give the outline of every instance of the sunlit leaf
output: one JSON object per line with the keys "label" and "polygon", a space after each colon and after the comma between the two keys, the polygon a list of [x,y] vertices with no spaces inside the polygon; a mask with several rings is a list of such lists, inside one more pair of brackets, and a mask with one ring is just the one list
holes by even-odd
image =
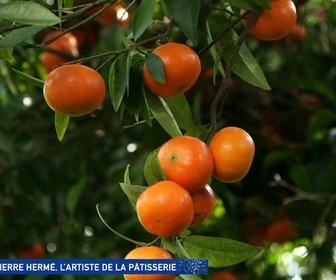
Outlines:
{"label": "sunlit leaf", "polygon": [[[238,75],[242,79],[248,83],[257,87],[267,90],[271,89],[263,72],[260,66],[245,44],[243,44],[240,49],[239,55],[235,61],[232,69],[234,73]],[[233,52],[237,46],[236,47],[236,43],[238,39],[238,35],[232,30],[223,37],[223,43],[220,50],[219,55],[224,57],[226,61],[230,60]]]}
{"label": "sunlit leaf", "polygon": [[25,41],[26,40],[31,38],[37,33],[43,29],[43,27],[39,26],[28,26],[30,27],[26,27],[14,30],[10,32],[0,40],[0,50],[3,50],[14,47],[20,43]]}
{"label": "sunlit leaf", "polygon": [[152,113],[155,118],[168,134],[172,137],[174,137],[182,135],[182,133],[170,109],[162,97],[159,97],[153,94],[149,93],[147,97],[148,104]]}
{"label": "sunlit leaf", "polygon": [[150,74],[153,79],[162,84],[165,84],[165,76],[163,63],[160,57],[154,53],[148,53],[146,56],[146,60],[145,62],[148,73]]}
{"label": "sunlit leaf", "polygon": [[197,46],[197,29],[198,25],[199,15],[201,4],[201,0],[166,0],[164,1],[171,13],[173,18],[176,22],[178,26],[187,37]]}
{"label": "sunlit leaf", "polygon": [[67,129],[70,118],[69,116],[65,116],[57,113],[55,113],[55,120],[54,118],[56,132],[58,137],[59,141],[62,141],[64,137],[65,133]]}
{"label": "sunlit leaf", "polygon": [[124,183],[120,183],[119,185],[130,201],[134,207],[135,205],[137,200],[140,195],[147,187],[135,185],[132,185]]}
{"label": "sunlit leaf", "polygon": [[148,185],[152,185],[160,181],[162,181],[166,179],[158,159],[158,156],[159,148],[157,148],[150,153],[146,159],[144,167],[144,176],[146,181]]}
{"label": "sunlit leaf", "polygon": [[216,237],[211,237],[191,235],[183,239],[183,244],[186,250],[190,256],[194,259],[207,259],[208,261],[209,267],[225,267],[229,266],[248,260],[252,258],[262,251],[261,249],[241,242],[229,239]]}
{"label": "sunlit leaf", "polygon": [[155,8],[156,0],[142,0],[135,14],[133,22],[133,32],[134,40],[136,41],[145,31],[152,21],[154,13]]}
{"label": "sunlit leaf", "polygon": [[42,26],[46,26],[53,25],[58,23],[62,20],[55,15],[49,10],[45,7],[35,2],[27,1],[13,1],[6,4],[0,5],[0,19],[4,19],[24,24]]}
{"label": "sunlit leaf", "polygon": [[165,98],[165,101],[169,107],[174,116],[177,123],[179,127],[186,130],[195,125],[189,103],[184,94],[183,94],[173,97]]}

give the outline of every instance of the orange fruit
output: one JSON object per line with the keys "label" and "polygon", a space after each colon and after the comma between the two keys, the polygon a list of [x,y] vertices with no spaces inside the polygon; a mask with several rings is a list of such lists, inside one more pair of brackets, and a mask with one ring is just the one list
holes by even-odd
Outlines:
{"label": "orange fruit", "polygon": [[[44,51],[41,55],[41,61],[48,73],[58,66],[62,64],[70,61],[75,58],[79,55],[77,38],[70,32],[65,34],[61,37],[46,46],[48,48],[55,51],[55,52],[48,51]],[[54,37],[62,33],[61,31],[53,31],[46,35],[42,42],[45,42]]]}
{"label": "orange fruit", "polygon": [[267,241],[272,242],[282,243],[289,240],[293,239],[297,234],[297,230],[295,226],[290,220],[286,219],[285,219],[274,221],[267,227],[266,232],[266,237]]}
{"label": "orange fruit", "polygon": [[203,188],[209,181],[211,179],[214,167],[212,156],[208,146],[201,140],[197,138],[189,136],[179,136],[166,141],[160,148],[158,154],[158,159],[164,174],[167,180],[173,181],[180,185],[191,193]]}
{"label": "orange fruit", "polygon": [[[112,5],[100,14],[94,19],[102,28],[106,27],[114,23],[116,23],[121,26],[125,26],[128,25],[129,21],[129,15],[125,8],[120,4],[115,4],[113,5]],[[95,8],[86,13],[88,14],[86,15],[90,16],[99,11],[103,9],[106,5],[104,5]]]}
{"label": "orange fruit", "polygon": [[[270,41],[277,40],[286,36],[290,31],[295,24],[297,19],[296,7],[292,0],[270,0],[270,9],[263,9],[256,20],[256,22],[250,27],[249,32],[252,36],[258,39],[263,40],[268,40]],[[247,21],[245,18],[242,23],[246,25]]]}
{"label": "orange fruit", "polygon": [[46,253],[45,247],[42,242],[37,242],[31,247],[24,247],[19,249],[19,257],[25,259],[40,259],[45,257]]}
{"label": "orange fruit", "polygon": [[[159,247],[155,246],[149,246],[147,247],[138,247],[129,252],[126,256],[125,259],[171,259],[173,258],[171,254],[167,251]],[[124,279],[129,280],[140,280],[138,279],[147,280],[173,280],[175,279],[175,275],[167,274],[162,275],[158,274],[150,274],[152,275],[146,274],[138,274],[140,275],[134,274],[124,274]]]}
{"label": "orange fruit", "polygon": [[205,187],[191,194],[192,202],[193,200],[194,213],[194,217],[190,225],[190,226],[194,226],[200,224],[210,216],[214,208],[215,204],[215,195],[212,189],[209,185],[206,185]]}
{"label": "orange fruit", "polygon": [[293,27],[290,31],[288,35],[290,39],[293,43],[298,43],[296,42],[302,41],[306,38],[307,34],[307,30],[305,26],[301,24],[297,24],[293,26]]}
{"label": "orange fruit", "polygon": [[104,80],[100,74],[92,68],[82,65],[64,65],[66,66],[61,66],[53,70],[47,77],[45,81],[43,91],[46,102],[51,109],[60,114],[68,116],[80,116],[88,114],[94,111],[102,102],[105,96],[105,90],[106,88]]}
{"label": "orange fruit", "polygon": [[211,280],[238,280],[238,276],[233,273],[232,272],[223,270],[224,271],[220,271],[214,274],[211,278]]}
{"label": "orange fruit", "polygon": [[178,235],[188,227],[193,219],[194,213],[192,198],[188,192],[178,184],[171,181],[161,181],[147,188],[138,198],[136,204],[137,215],[140,222],[146,230],[153,234],[163,237]]}
{"label": "orange fruit", "polygon": [[217,132],[211,140],[209,147],[214,160],[214,171],[213,176],[222,182],[231,183],[239,181],[244,177],[245,177],[249,170],[253,160],[255,151],[255,146],[252,137],[243,129],[236,127],[225,127]]}
{"label": "orange fruit", "polygon": [[143,75],[144,81],[150,91],[159,96],[166,97],[176,96],[185,92],[193,86],[197,80],[201,72],[201,63],[198,56],[191,48],[186,45],[178,43],[170,42],[154,49],[152,52],[161,58],[163,64],[165,79],[165,83],[162,84],[155,80],[149,73],[145,64],[143,68]]}

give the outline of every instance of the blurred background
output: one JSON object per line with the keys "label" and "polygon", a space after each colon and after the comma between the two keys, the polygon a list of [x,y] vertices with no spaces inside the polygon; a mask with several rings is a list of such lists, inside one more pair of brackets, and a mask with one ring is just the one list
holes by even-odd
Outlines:
{"label": "blurred background", "polygon": [[[252,86],[233,76],[220,120],[220,126],[232,125],[242,127],[252,135],[256,146],[256,155],[249,174],[238,184],[225,184],[214,180],[210,183],[217,195],[216,207],[211,217],[203,224],[191,229],[192,233],[229,238],[262,247],[263,253],[250,261],[223,269],[210,269],[209,280],[221,271],[223,279],[291,279],[332,280],[336,278],[336,83],[336,2],[329,0],[295,1],[298,13],[298,27],[285,38],[275,42],[262,42],[248,37],[246,44],[260,64],[272,89],[268,92]],[[122,116],[115,112],[108,96],[100,108],[93,115],[71,119],[63,141],[58,141],[54,125],[54,113],[46,106],[41,88],[26,81],[14,69],[43,80],[47,74],[46,65],[41,58],[42,50],[21,45],[14,49],[13,60],[0,60],[0,258],[122,258],[135,246],[114,234],[101,222],[96,209],[97,203],[104,219],[111,227],[126,236],[141,241],[148,242],[154,239],[139,223],[134,210],[120,187],[126,167],[129,163],[132,184],[144,185],[143,166],[147,155],[170,137],[154,120],[152,128],[144,122],[137,123],[129,109]],[[124,1],[110,9],[76,31],[80,58],[122,48],[122,36],[128,34],[138,1],[125,12],[130,2]],[[209,123],[209,108],[219,86],[213,85],[213,63],[208,53],[201,54],[203,72],[197,84],[187,95],[196,121],[201,124]],[[221,1],[204,1],[204,11],[214,35],[221,32],[222,7]],[[122,276],[5,276],[1,279],[122,279]],[[110,64],[106,58],[91,60],[86,64],[96,67],[107,77]],[[173,30],[172,40],[185,42],[187,38],[178,30]],[[43,31],[33,38],[31,43],[40,43],[46,35]],[[162,21],[163,14],[158,3],[155,18]],[[234,278],[224,278],[224,270]],[[205,42],[196,47],[202,50]],[[78,0],[77,5],[86,5]]]}

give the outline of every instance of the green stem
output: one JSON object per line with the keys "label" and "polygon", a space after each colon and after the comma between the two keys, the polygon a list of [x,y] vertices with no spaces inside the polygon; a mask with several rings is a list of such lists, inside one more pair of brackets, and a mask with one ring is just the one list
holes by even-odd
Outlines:
{"label": "green stem", "polygon": [[105,220],[103,218],[100,212],[99,208],[99,204],[97,204],[96,207],[97,212],[99,217],[106,227],[113,232],[113,233],[127,241],[128,241],[136,245],[141,246],[148,246],[154,244],[160,238],[158,237],[153,241],[149,243],[148,243],[137,241],[133,239],[127,237],[118,232],[109,226]]}

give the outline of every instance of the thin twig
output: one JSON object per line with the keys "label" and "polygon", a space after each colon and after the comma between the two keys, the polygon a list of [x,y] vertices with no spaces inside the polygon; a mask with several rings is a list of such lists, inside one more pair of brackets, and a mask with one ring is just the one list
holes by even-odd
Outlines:
{"label": "thin twig", "polygon": [[[224,101],[225,94],[227,91],[228,86],[231,79],[231,73],[235,62],[239,55],[240,50],[245,40],[246,40],[249,29],[259,16],[257,14],[253,14],[248,20],[242,32],[239,37],[235,48],[232,53],[230,58],[227,61],[225,69],[225,76],[217,93],[211,105],[211,119],[210,138],[216,133],[217,129],[217,122],[218,108],[220,104]],[[239,18],[242,19],[242,17]]]}
{"label": "thin twig", "polygon": [[244,18],[246,17],[246,16],[249,12],[247,11],[242,14],[235,20],[232,22],[233,23],[217,35],[215,39],[213,39],[211,43],[210,43],[202,49],[199,52],[198,50],[198,55],[200,55],[205,52],[207,51],[213,46],[224,36],[233,28]]}

